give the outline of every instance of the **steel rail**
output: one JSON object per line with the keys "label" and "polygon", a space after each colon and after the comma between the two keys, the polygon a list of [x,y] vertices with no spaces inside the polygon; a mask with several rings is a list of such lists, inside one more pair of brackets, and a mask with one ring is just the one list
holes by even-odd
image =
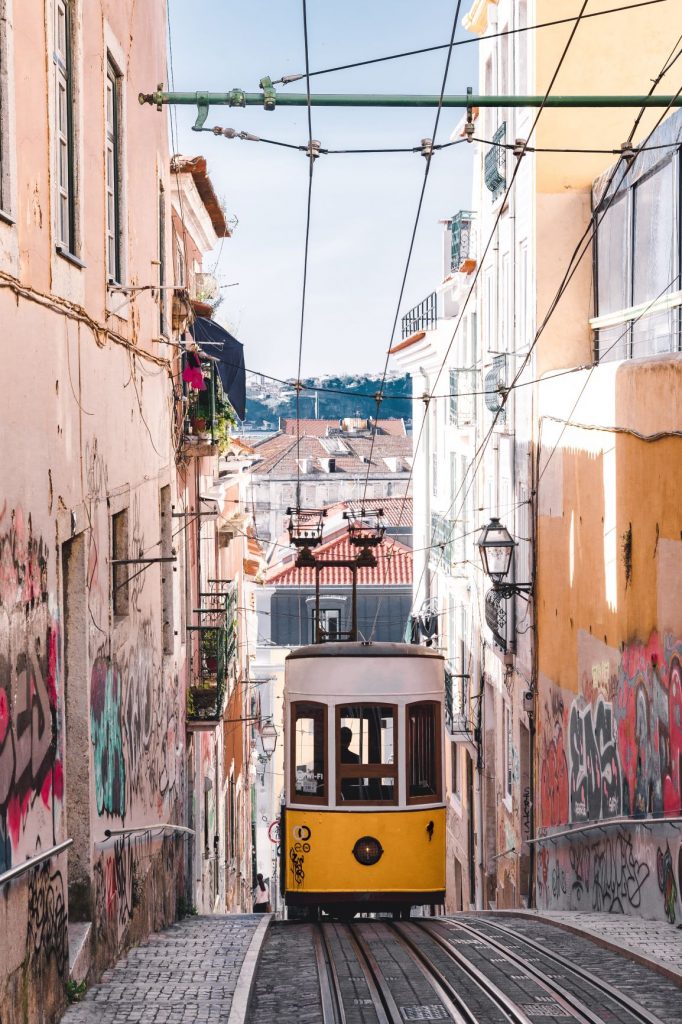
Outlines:
{"label": "steel rail", "polygon": [[633,1016],[640,1019],[645,1024],[665,1024],[660,1018],[611,985],[607,984],[591,972],[569,960],[560,954],[550,951],[534,940],[502,925],[485,920],[480,922],[484,927],[488,926],[502,933],[507,937],[512,938],[527,945],[529,948],[569,971],[619,1004]]}
{"label": "steel rail", "polygon": [[[448,922],[446,927],[450,930],[458,929],[472,935],[541,983],[548,991],[552,992],[558,1001],[569,1005],[574,1014],[580,1014],[579,1018],[594,1024],[603,1024],[603,1017],[595,1013],[578,998],[540,969],[521,956],[477,929],[458,921]],[[638,1016],[638,1012],[614,997],[612,990],[608,989],[608,995],[628,1012],[637,1020],[647,1020],[647,1024],[665,1024],[655,1017],[651,1020]],[[547,955],[545,950],[540,947],[540,951],[543,955]],[[508,933],[513,937],[515,933]]]}
{"label": "steel rail", "polygon": [[379,1024],[396,1024],[403,1020],[394,1001],[383,975],[376,964],[378,977],[372,966],[372,960],[376,963],[361,939],[359,942],[353,929],[350,925],[334,926],[338,935],[340,927],[345,929],[355,956],[365,978],[372,999]]}
{"label": "steel rail", "polygon": [[314,933],[314,942],[316,962],[320,987],[320,994],[323,1018],[323,1024],[346,1024],[346,1016],[339,979],[324,928],[321,923],[317,923]]}
{"label": "steel rail", "polygon": [[23,874],[35,868],[42,863],[61,853],[73,844],[73,839],[70,838],[60,843],[55,845],[0,874],[0,886],[12,881]]}
{"label": "steel rail", "polygon": [[[415,919],[410,922],[412,926],[416,927],[444,950],[463,972],[467,974],[489,999],[507,1016],[508,1020],[514,1024],[532,1024],[527,1014],[515,1001],[508,996],[474,964],[444,939],[429,928],[425,923],[419,922]],[[403,929],[407,926],[394,924],[394,929],[399,930],[404,942],[412,942],[405,935]],[[445,979],[446,983],[457,999],[461,999],[450,982]],[[430,970],[434,971],[439,970],[429,963]],[[476,1022],[477,1018],[472,1016],[471,1021]],[[415,943],[413,948],[418,949]]]}

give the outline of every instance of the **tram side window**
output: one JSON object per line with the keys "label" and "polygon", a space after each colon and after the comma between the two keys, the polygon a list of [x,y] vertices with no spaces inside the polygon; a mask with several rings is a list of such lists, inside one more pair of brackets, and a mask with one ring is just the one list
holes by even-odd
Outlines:
{"label": "tram side window", "polygon": [[439,705],[435,703],[412,704],[407,707],[408,785],[408,800],[428,802],[440,799],[440,755],[438,722],[439,714]]}
{"label": "tram side window", "polygon": [[325,759],[325,736],[326,706],[310,703],[297,703],[292,706],[292,730],[294,738],[293,751],[293,783],[294,797],[302,801],[311,800],[321,803],[326,796]]}
{"label": "tram side window", "polygon": [[397,736],[395,709],[389,706],[369,705],[344,705],[337,709],[337,798],[341,802],[355,801],[369,803],[395,802],[397,798],[397,761],[395,748]]}

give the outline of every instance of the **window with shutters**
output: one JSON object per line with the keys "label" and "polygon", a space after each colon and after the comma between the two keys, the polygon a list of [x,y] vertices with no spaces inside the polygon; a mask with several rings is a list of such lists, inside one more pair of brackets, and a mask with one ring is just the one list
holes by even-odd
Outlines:
{"label": "window with shutters", "polygon": [[72,7],[68,0],[55,0],[54,9],[55,20],[54,31],[54,43],[56,143],[56,233],[58,245],[71,254],[76,254],[75,159],[73,77]]}
{"label": "window with shutters", "polygon": [[106,241],[107,275],[110,280],[118,283],[122,282],[121,199],[121,90],[122,77],[110,56],[107,61],[107,69],[105,99],[105,177],[106,199]]}

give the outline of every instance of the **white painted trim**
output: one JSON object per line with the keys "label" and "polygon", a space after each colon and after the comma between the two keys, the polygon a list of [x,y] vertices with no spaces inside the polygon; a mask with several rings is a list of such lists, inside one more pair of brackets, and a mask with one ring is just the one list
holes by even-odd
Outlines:
{"label": "white painted trim", "polygon": [[654,300],[650,300],[622,310],[596,317],[589,320],[590,327],[594,330],[604,329],[623,325],[632,320],[662,312],[668,311],[682,306],[682,289]]}

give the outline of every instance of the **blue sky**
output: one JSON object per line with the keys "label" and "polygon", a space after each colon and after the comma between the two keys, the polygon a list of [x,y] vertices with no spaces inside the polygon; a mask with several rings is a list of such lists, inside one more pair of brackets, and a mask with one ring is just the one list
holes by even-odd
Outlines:
{"label": "blue sky", "polygon": [[[321,156],[315,165],[302,374],[382,371],[424,170],[424,159],[414,154]],[[267,145],[192,133],[193,108],[179,106],[177,149],[188,155],[205,154],[216,190],[238,222],[233,236],[205,262],[209,270],[216,261],[220,283],[240,282],[227,290],[217,318],[233,328],[246,347],[247,367],[278,376],[295,376],[297,368],[308,168],[304,154]],[[301,1],[228,3],[224,0],[170,0],[174,87],[179,91],[226,91],[235,86],[254,93],[262,76],[276,77],[305,71]],[[310,70],[448,41],[456,4],[435,0],[378,0],[308,1]],[[471,149],[465,145],[446,150],[433,161],[401,313],[432,291],[441,271],[441,227],[438,220],[470,205]],[[432,133],[435,110],[313,109],[313,137],[329,148],[411,146]],[[439,92],[447,50],[311,79],[312,92]],[[306,108],[281,108],[270,114],[259,108],[235,109],[219,107],[210,111],[207,126],[219,125],[297,144],[307,143]],[[446,91],[460,93],[476,83],[476,44],[455,48]],[[452,109],[441,116],[438,141],[446,141],[461,113]],[[305,92],[304,80],[277,90]],[[470,38],[460,27],[456,38]]]}

